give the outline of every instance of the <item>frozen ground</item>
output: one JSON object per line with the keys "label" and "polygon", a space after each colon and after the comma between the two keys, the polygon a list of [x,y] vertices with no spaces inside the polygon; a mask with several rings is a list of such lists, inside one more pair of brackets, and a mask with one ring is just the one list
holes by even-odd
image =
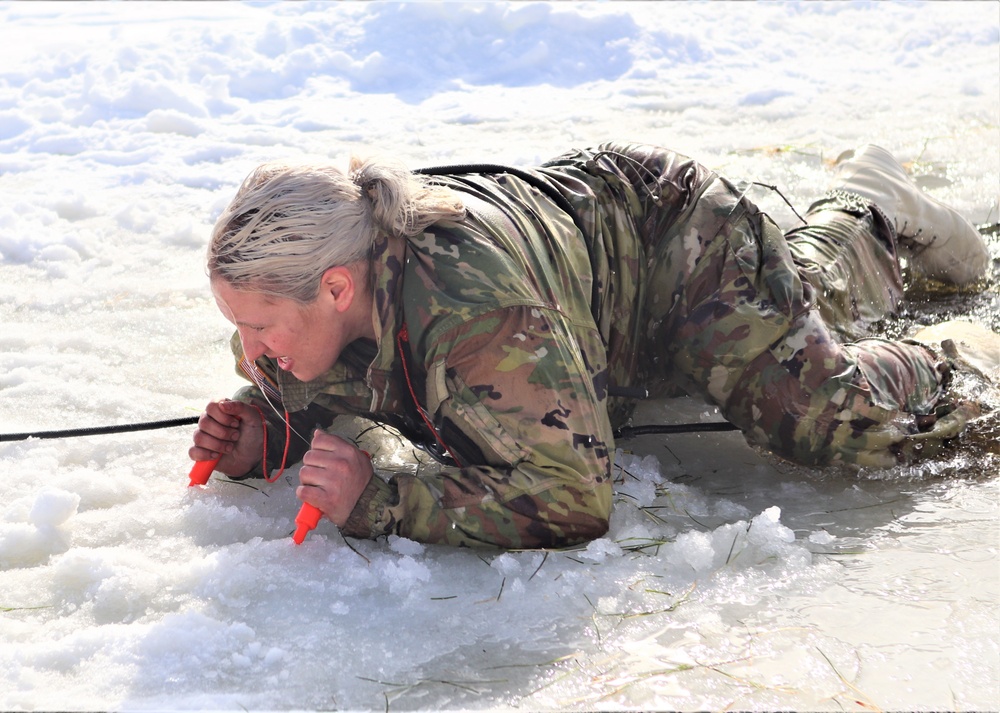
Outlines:
{"label": "frozen ground", "polygon": [[[611,534],[577,552],[487,554],[422,546],[408,541],[346,542],[325,522],[299,548],[291,544],[295,475],[258,490],[213,479],[203,490],[186,488],[188,429],[77,439],[0,443],[0,710],[290,710],[622,709],[983,710],[1000,708],[997,429],[917,468],[849,473],[794,469],[753,452],[734,434],[626,441]],[[314,153],[338,159],[376,149],[399,155],[414,167],[466,161],[527,164],[613,137],[676,147],[733,177],[776,183],[801,210],[824,188],[830,159],[861,140],[881,143],[905,160],[926,188],[980,222],[997,221],[1000,161],[1000,7],[996,3],[542,4],[3,4],[0,11],[0,434],[192,415],[238,386],[226,348],[229,329],[209,298],[201,259],[210,226],[245,174],[261,160]],[[997,269],[982,295],[916,295],[902,326],[963,313],[1000,330]],[[710,409],[687,399],[648,404],[637,422],[715,419]],[[427,467],[383,438],[373,445],[382,469]],[[763,191],[758,199],[785,225],[795,219],[776,197]]]}

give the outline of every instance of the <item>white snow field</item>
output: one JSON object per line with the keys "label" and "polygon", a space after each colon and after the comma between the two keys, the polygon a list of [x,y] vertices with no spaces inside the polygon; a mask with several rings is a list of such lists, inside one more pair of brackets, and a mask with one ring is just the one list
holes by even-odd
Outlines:
{"label": "white snow field", "polygon": [[[346,541],[325,521],[297,548],[291,541],[296,468],[275,484],[239,485],[215,477],[204,488],[187,488],[189,428],[83,438],[0,442],[0,710],[428,710],[996,710],[1000,705],[997,419],[954,448],[919,465],[880,471],[799,469],[748,448],[737,433],[623,440],[612,529],[606,537],[571,552],[477,552],[422,545],[406,540]],[[832,160],[843,150],[870,140],[895,152],[927,190],[980,223],[997,222],[1000,185],[1000,5],[994,2],[468,4],[464,3],[9,3],[0,3],[0,434],[186,417],[240,387],[227,348],[230,329],[210,298],[202,259],[212,223],[250,169],[266,159],[319,155],[346,164],[350,153],[394,153],[414,168],[465,161],[527,165],[614,137],[675,147],[733,178],[776,184],[801,212],[825,189]],[[994,273],[980,294],[933,294],[918,290],[901,321],[883,327],[894,335],[935,320],[962,315],[1000,331],[1000,240],[993,236]],[[688,398],[645,404],[635,423],[716,420],[714,410]],[[373,445],[381,471],[432,467],[381,435]],[[762,189],[756,197],[787,228],[796,219],[775,194]]]}

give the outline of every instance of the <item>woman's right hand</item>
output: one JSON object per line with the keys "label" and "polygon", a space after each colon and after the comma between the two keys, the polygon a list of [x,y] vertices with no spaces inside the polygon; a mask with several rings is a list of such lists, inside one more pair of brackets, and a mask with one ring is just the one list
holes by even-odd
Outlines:
{"label": "woman's right hand", "polygon": [[261,460],[263,445],[263,427],[258,409],[243,402],[225,399],[209,403],[199,420],[197,430],[193,436],[194,445],[189,449],[189,456],[193,461],[220,460],[214,469],[234,477],[244,476]]}

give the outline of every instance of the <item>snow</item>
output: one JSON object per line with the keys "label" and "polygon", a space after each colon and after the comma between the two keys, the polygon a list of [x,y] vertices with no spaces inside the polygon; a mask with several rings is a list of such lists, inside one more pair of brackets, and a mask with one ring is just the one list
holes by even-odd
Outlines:
{"label": "snow", "polygon": [[[997,456],[957,455],[920,467],[856,473],[800,470],[752,451],[734,434],[641,438],[622,445],[610,535],[572,552],[470,552],[393,539],[347,542],[325,521],[298,547],[292,544],[295,468],[275,484],[187,486],[189,428],[0,445],[0,710],[340,710],[995,709],[1000,706]],[[389,152],[415,167],[463,162],[528,164],[611,138],[656,142],[691,155],[729,176],[776,184],[800,210],[824,189],[831,159],[860,141],[880,143],[906,161],[928,189],[978,222],[997,221],[1000,166],[1000,7],[995,3],[235,3],[38,3],[0,4],[0,434],[191,416],[239,386],[228,351],[229,328],[209,297],[202,259],[210,227],[248,171],[263,160],[319,154],[345,164],[350,153]],[[650,404],[641,422],[716,420],[713,408],[682,399]],[[384,470],[425,468],[391,439],[372,435],[376,463]],[[779,197],[763,189],[754,197],[785,226],[795,221]],[[972,315],[998,329],[996,301]]]}

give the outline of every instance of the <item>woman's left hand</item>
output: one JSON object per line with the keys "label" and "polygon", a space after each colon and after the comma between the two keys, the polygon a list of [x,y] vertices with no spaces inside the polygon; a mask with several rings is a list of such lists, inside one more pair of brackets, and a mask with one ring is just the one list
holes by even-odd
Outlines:
{"label": "woman's left hand", "polygon": [[344,525],[373,475],[373,468],[369,455],[341,437],[317,429],[313,436],[310,450],[304,455],[299,475],[301,484],[296,493],[299,499],[318,508],[339,527]]}

